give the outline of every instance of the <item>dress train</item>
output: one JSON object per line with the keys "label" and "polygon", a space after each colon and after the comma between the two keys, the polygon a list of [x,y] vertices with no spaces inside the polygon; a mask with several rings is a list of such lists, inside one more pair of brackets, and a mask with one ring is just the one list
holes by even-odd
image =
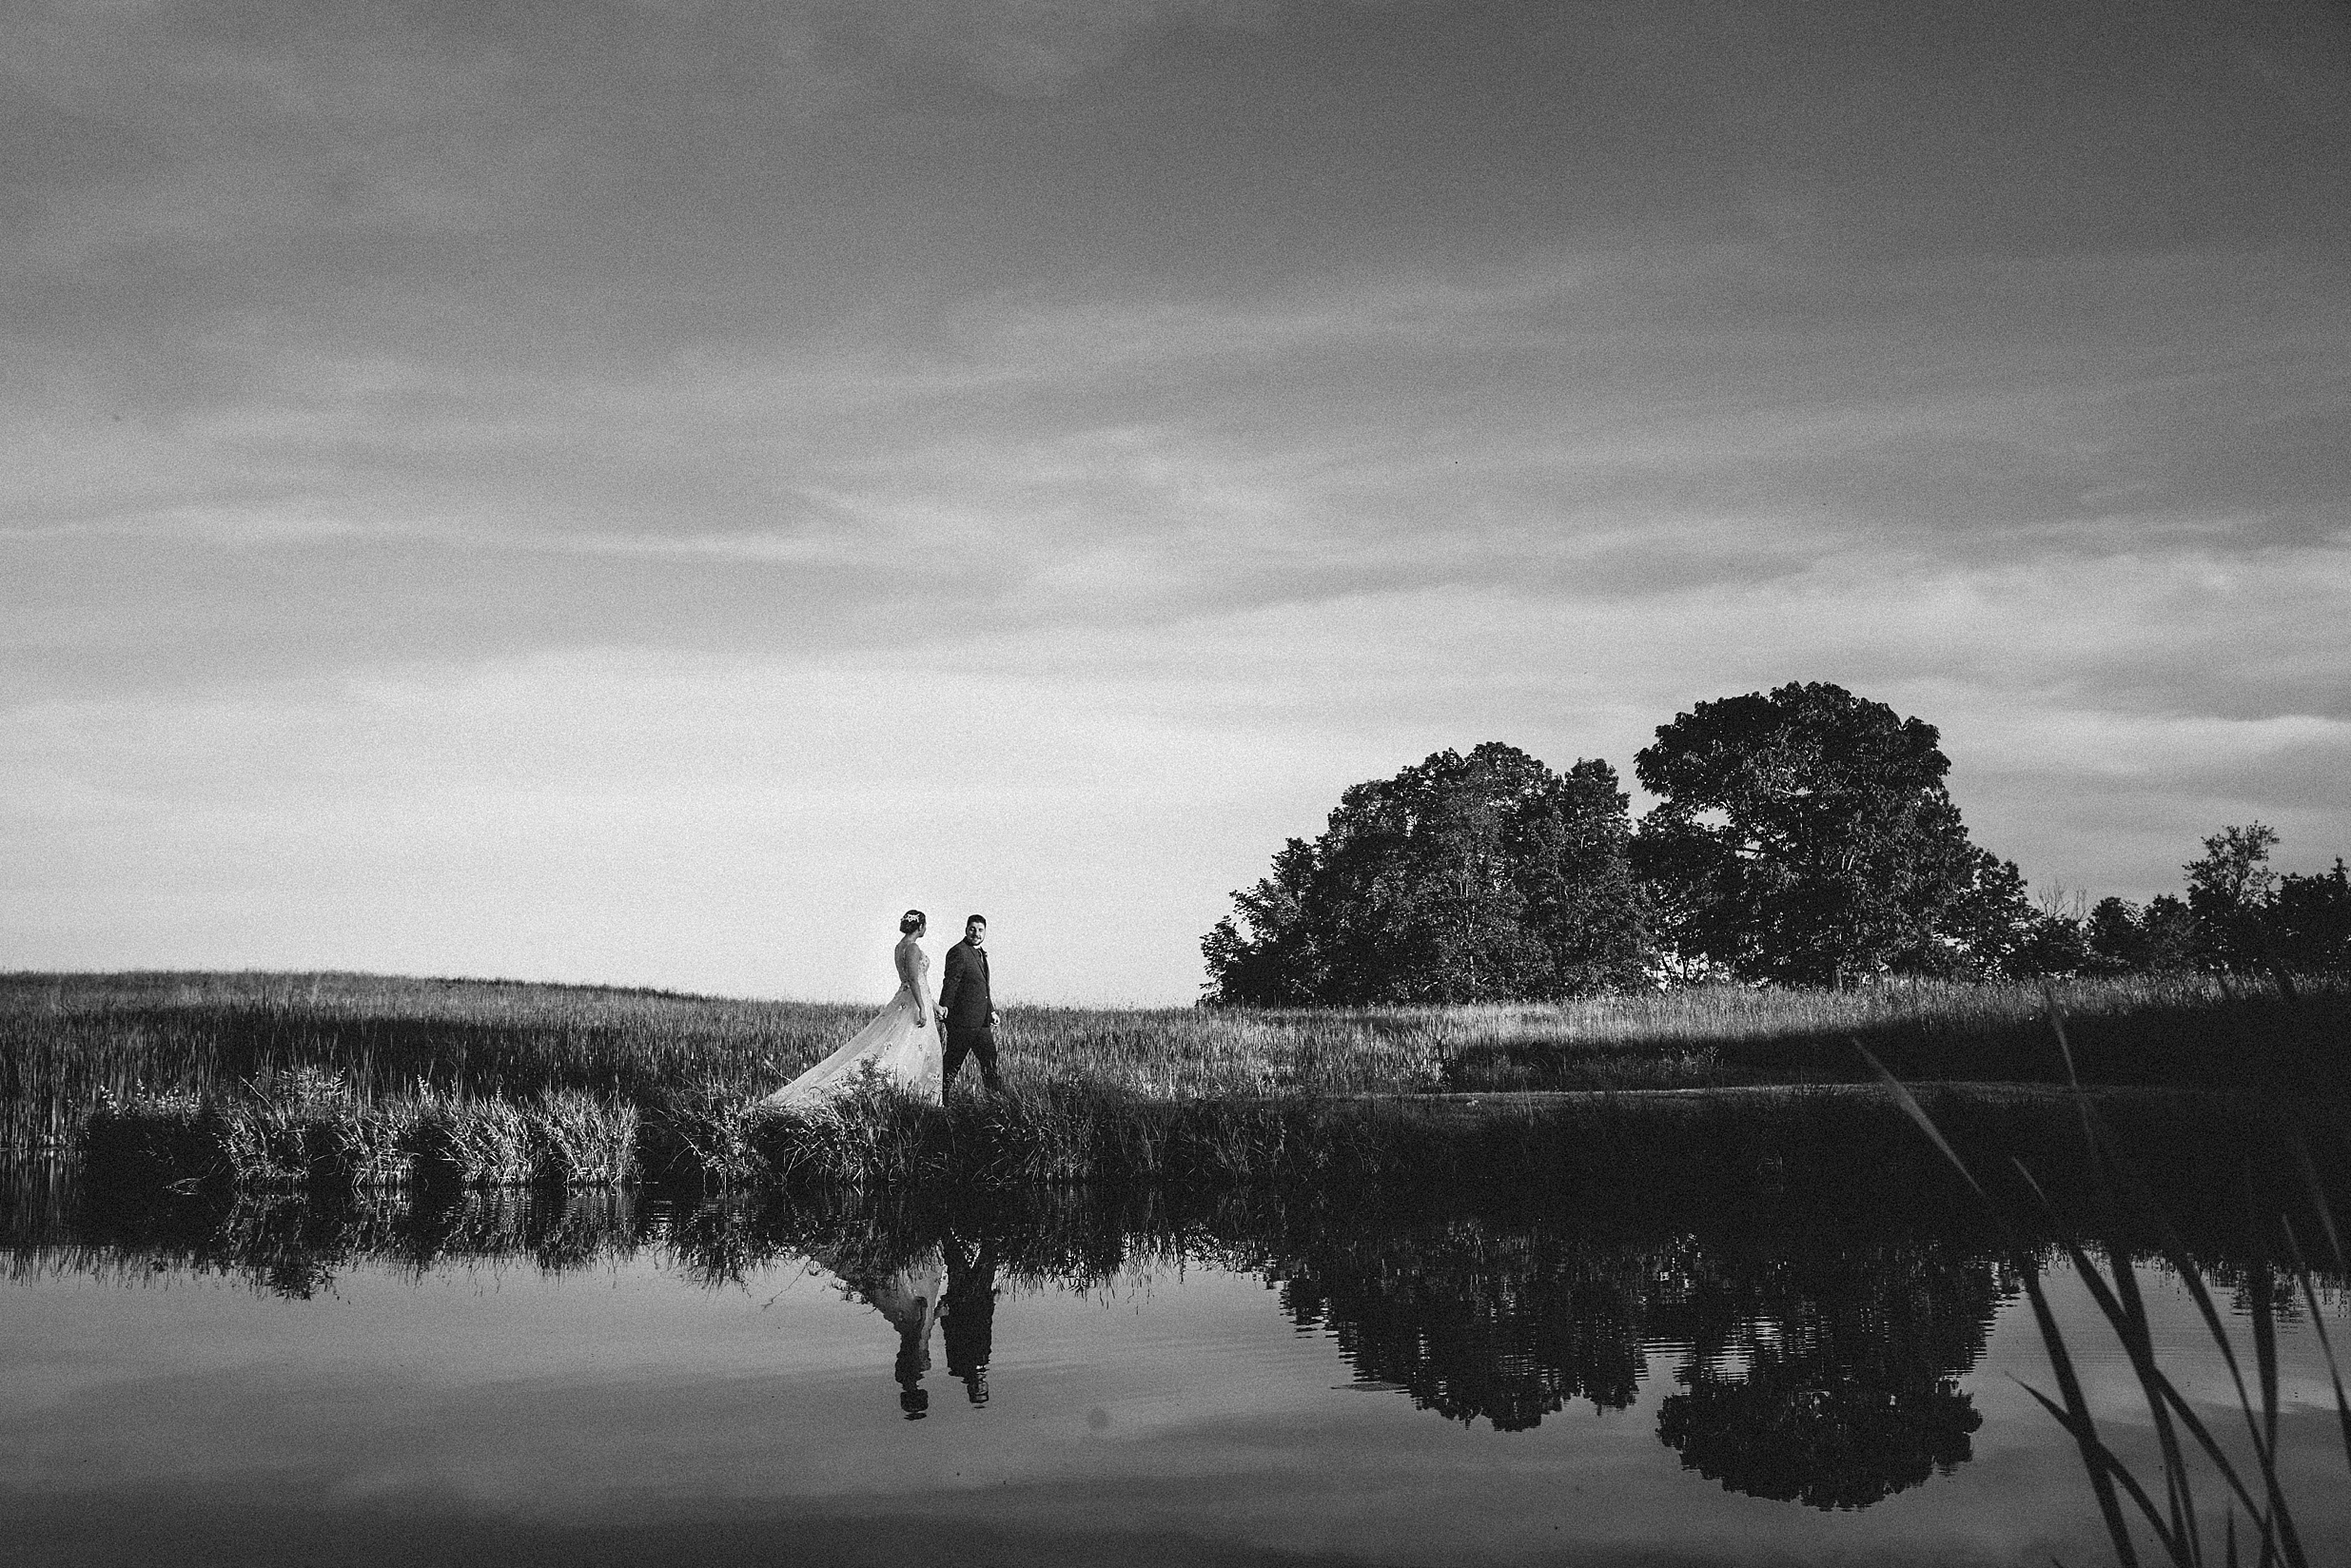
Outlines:
{"label": "dress train", "polygon": [[890,1003],[854,1036],[821,1061],[760,1103],[768,1107],[812,1108],[852,1089],[871,1074],[895,1087],[900,1092],[935,1104],[943,1103],[942,1046],[935,1015],[917,1025],[918,1001],[911,988],[902,985]]}

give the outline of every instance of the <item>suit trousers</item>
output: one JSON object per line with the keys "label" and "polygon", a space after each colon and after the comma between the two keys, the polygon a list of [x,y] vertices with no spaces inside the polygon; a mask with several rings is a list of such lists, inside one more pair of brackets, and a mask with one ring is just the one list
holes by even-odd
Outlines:
{"label": "suit trousers", "polygon": [[946,1031],[943,1059],[943,1085],[952,1082],[967,1054],[974,1056],[985,1087],[991,1092],[1002,1088],[992,1026],[958,1026],[950,1023]]}

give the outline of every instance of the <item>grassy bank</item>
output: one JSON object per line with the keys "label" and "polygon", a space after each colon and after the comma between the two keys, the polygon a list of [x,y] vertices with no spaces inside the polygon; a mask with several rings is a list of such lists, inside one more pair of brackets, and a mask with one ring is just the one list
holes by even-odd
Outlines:
{"label": "grassy bank", "polygon": [[[1911,1212],[1933,1206],[1963,1225],[1971,1200],[1882,1092],[1861,1086],[1791,1086],[1743,1090],[1464,1099],[1390,1096],[1153,1099],[1101,1086],[1063,1084],[922,1106],[883,1090],[847,1098],[818,1115],[767,1111],[739,1100],[680,1099],[639,1110],[559,1093],[526,1101],[437,1097],[367,1101],[319,1082],[242,1100],[164,1096],[105,1103],[84,1124],[79,1168],[89,1186],[126,1194],[287,1195],[332,1203],[368,1192],[653,1186],[698,1196],[1046,1190],[1281,1191],[1347,1206],[1430,1192],[1571,1205],[1583,1212],[1751,1204],[1766,1225],[1789,1192],[1826,1194],[1855,1214],[1890,1201]],[[2115,1138],[2174,1192],[2176,1209],[2215,1201],[2233,1213],[2248,1176],[2276,1190],[2297,1190],[2305,1150],[2334,1172],[2351,1148],[2341,1107],[2151,1091],[2091,1091]],[[2086,1161],[2078,1107],[2065,1095],[1961,1084],[1919,1090],[1980,1165],[2024,1196],[2017,1163],[2067,1190],[2098,1191],[2099,1172]]]}
{"label": "grassy bank", "polygon": [[[684,1100],[751,1099],[787,1081],[863,1023],[871,1006],[753,1001],[594,988],[337,974],[188,973],[67,975],[0,975],[0,1146],[62,1145],[103,1092],[225,1099],[309,1071],[334,1079],[362,1103],[427,1095],[530,1103],[565,1092],[643,1110]],[[1545,1005],[1243,1013],[1192,1009],[1011,1008],[1002,1030],[1009,1082],[1019,1090],[1075,1084],[1153,1100],[1549,1088],[1625,1089],[1863,1079],[1856,1039],[1906,1078],[2055,1083],[2063,1075],[2046,1027],[2048,999],[2038,988],[1920,983],[1833,992],[1714,988]],[[2081,1072],[2090,1083],[2247,1086],[2341,1093],[2351,1038],[2351,995],[2326,990],[2291,1004],[2263,990],[2203,975],[2067,983],[2052,994],[2070,1021]]]}
{"label": "grassy bank", "polygon": [[[835,1116],[762,1114],[753,1104],[855,1029],[868,1009],[509,983],[263,974],[50,976],[0,977],[0,1099],[10,1148],[81,1147],[98,1165],[150,1180],[245,1187],[557,1185],[590,1186],[684,1177],[720,1186],[818,1181],[891,1184],[948,1173],[977,1182],[1260,1180],[1294,1169],[1381,1171],[1455,1158],[1428,1142],[1452,1118],[1441,1095],[1527,1088],[1617,1090],[1813,1085],[1865,1078],[1859,1041],[1906,1079],[2049,1083],[2064,1071],[2047,1025],[2051,1000],[2067,1015],[2082,1075],[2090,1083],[2263,1089],[2339,1098],[2351,999],[2334,991],[2289,1000],[2203,977],[2023,988],[1910,984],[1840,993],[1717,989],[1538,1006],[1240,1013],[1182,1009],[1011,1009],[1003,1029],[1009,1093],[932,1110],[875,1095]],[[1538,1143],[1575,1135],[1558,1109],[1497,1120],[1488,1105],[1476,1119]]]}

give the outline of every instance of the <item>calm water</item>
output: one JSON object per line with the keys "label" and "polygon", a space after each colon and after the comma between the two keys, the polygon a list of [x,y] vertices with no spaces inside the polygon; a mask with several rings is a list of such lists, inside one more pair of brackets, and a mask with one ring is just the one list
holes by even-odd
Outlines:
{"label": "calm water", "polygon": [[[1579,1226],[1573,1212],[1358,1214],[1243,1201],[1187,1215],[1154,1206],[813,1212],[613,1199],[203,1207],[108,1215],[54,1190],[15,1205],[12,1281],[0,1295],[0,1504],[12,1560],[28,1562],[786,1561],[1204,1562],[2099,1562],[2110,1559],[2069,1444],[2015,1382],[2046,1382],[2047,1364],[2010,1268],[1982,1247],[1896,1229]],[[2283,1337],[2303,1522],[2329,1558],[2351,1547],[2343,1462],[2314,1336],[2299,1322]],[[2176,1280],[2140,1269],[2191,1396],[2225,1409],[2229,1390]],[[2119,1357],[2092,1353],[2086,1374],[2103,1408],[2125,1420],[2136,1400]],[[2083,1344],[2103,1345],[2076,1281],[2052,1267],[2051,1288]]]}

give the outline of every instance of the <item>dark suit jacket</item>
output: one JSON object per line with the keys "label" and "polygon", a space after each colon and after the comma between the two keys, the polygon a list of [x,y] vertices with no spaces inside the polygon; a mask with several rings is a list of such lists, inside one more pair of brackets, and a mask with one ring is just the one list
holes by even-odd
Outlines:
{"label": "dark suit jacket", "polygon": [[989,1029],[993,1009],[986,951],[971,946],[968,939],[950,947],[945,955],[940,1008],[949,1029]]}

